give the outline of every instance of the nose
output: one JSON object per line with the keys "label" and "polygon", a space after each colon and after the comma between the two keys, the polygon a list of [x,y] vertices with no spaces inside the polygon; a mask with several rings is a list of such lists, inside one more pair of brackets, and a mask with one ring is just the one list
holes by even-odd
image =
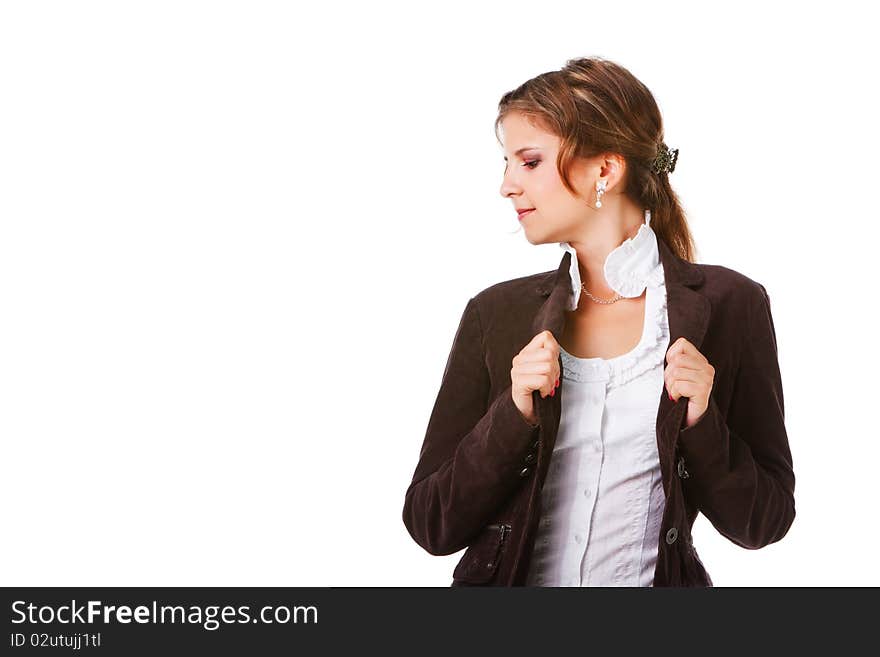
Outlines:
{"label": "nose", "polygon": [[516,194],[521,193],[521,188],[512,177],[509,170],[505,170],[500,189],[500,194],[506,198]]}

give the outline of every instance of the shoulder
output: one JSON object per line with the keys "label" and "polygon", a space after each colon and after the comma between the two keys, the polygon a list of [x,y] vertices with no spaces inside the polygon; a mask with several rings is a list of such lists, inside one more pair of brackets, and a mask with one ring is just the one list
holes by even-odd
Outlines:
{"label": "shoulder", "polygon": [[752,301],[766,295],[766,289],[761,283],[738,271],[725,266],[714,264],[691,264],[703,274],[702,292],[708,296],[722,300],[739,300]]}
{"label": "shoulder", "polygon": [[468,302],[465,313],[474,315],[485,333],[490,333],[500,326],[507,330],[521,321],[534,316],[546,299],[558,272],[554,269],[495,283],[476,292]]}
{"label": "shoulder", "polygon": [[755,319],[770,313],[770,301],[768,293],[764,285],[739,271],[721,265],[709,264],[694,264],[703,275],[703,281],[699,291],[710,300],[714,314],[719,318],[746,326],[751,326]]}
{"label": "shoulder", "polygon": [[472,298],[478,307],[491,307],[500,304],[507,304],[514,301],[537,297],[541,296],[542,292],[550,288],[558,271],[555,269],[503,281],[493,284],[477,292]]}

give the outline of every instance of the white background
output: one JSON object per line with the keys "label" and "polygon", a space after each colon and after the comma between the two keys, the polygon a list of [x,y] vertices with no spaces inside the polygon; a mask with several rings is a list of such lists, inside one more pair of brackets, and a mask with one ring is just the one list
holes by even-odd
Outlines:
{"label": "white background", "polygon": [[667,143],[681,152],[672,183],[683,200],[698,246],[697,261],[728,266],[765,285],[772,303],[795,473],[797,518],[783,541],[753,552],[739,548],[699,517],[694,541],[716,585],[876,585],[878,475],[876,282],[878,268],[876,36],[859,3],[739,3],[721,8],[703,3],[446,2],[429,9],[417,3],[151,2],[5,2],[0,13],[0,585],[133,585],[448,586],[459,554],[434,558],[413,542],[401,521],[402,507],[456,327],[468,298],[493,283],[556,268],[563,253],[556,244],[532,247],[521,232],[510,202],[499,194],[504,160],[491,128],[501,94],[575,57],[600,55],[625,65],[653,91],[664,116]]}

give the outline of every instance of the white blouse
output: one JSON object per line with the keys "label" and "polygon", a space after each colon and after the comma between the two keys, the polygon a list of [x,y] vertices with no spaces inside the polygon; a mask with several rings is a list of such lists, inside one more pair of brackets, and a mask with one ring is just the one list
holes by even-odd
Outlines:
{"label": "white blouse", "polygon": [[[560,424],[549,470],[542,492],[542,513],[527,582],[527,586],[652,586],[657,557],[660,526],[665,504],[656,439],[656,416],[660,395],[664,393],[663,366],[669,342],[665,281],[655,234],[650,228],[650,213],[646,210],[646,221],[635,236],[626,240],[607,256],[603,271],[610,287],[623,296],[636,297],[646,290],[645,314],[641,340],[632,351],[612,359],[574,357],[563,349],[561,385],[565,386]],[[559,245],[572,253],[571,272],[573,287],[570,309],[576,309],[581,289],[575,250],[566,242]]]}

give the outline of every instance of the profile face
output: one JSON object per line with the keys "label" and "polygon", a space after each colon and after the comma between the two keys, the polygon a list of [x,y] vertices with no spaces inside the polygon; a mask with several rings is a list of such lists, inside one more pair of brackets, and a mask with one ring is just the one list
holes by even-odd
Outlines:
{"label": "profile face", "polygon": [[[577,160],[571,171],[571,182],[582,198],[572,195],[564,185],[557,169],[556,160],[560,145],[560,138],[531,123],[523,114],[512,112],[501,121],[504,154],[506,162],[500,194],[512,201],[513,213],[516,209],[535,208],[518,219],[529,242],[535,244],[567,241],[590,216],[589,200],[590,160]],[[593,178],[598,177],[601,169],[596,163]]]}

